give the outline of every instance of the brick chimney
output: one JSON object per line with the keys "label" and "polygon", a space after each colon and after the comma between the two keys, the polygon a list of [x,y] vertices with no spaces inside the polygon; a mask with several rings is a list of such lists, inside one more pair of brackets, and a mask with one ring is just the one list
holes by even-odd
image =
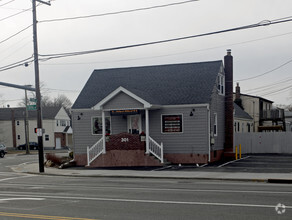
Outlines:
{"label": "brick chimney", "polygon": [[240,90],[239,83],[237,83],[236,88],[236,99],[240,99]]}
{"label": "brick chimney", "polygon": [[227,54],[224,58],[224,63],[225,69],[224,67],[225,73],[225,142],[224,151],[227,152],[233,152],[233,134],[234,130],[233,125],[233,78],[233,58],[231,54],[231,50],[229,49],[228,48],[227,53]]}
{"label": "brick chimney", "polygon": [[238,82],[235,89],[236,91],[235,96],[235,100],[234,101],[240,108],[244,110],[242,103],[242,99],[240,97],[240,87]]}

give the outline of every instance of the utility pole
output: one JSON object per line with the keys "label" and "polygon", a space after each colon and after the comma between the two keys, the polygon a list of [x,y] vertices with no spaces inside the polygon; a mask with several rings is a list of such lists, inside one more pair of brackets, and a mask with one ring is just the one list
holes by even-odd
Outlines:
{"label": "utility pole", "polygon": [[27,89],[25,89],[25,132],[26,148],[26,154],[30,154],[29,136],[29,130],[28,117],[28,113],[27,98]]}
{"label": "utility pole", "polygon": [[36,97],[37,101],[36,105],[37,109],[37,126],[38,144],[39,152],[38,150],[39,158],[39,172],[42,173],[44,172],[44,158],[43,137],[42,119],[41,102],[40,86],[39,73],[38,51],[37,32],[37,27],[36,6],[36,1],[49,5],[51,4],[40,0],[32,0],[33,23],[33,35],[34,55],[34,63],[35,75],[35,79]]}

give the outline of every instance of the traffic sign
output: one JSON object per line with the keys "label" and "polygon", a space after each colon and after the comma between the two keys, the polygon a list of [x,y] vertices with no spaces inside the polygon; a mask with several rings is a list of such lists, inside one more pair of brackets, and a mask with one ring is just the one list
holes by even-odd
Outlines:
{"label": "traffic sign", "polygon": [[36,98],[30,98],[29,101],[31,102],[35,102],[36,104],[37,100]]}
{"label": "traffic sign", "polygon": [[27,110],[36,110],[36,105],[28,105],[27,108]]}

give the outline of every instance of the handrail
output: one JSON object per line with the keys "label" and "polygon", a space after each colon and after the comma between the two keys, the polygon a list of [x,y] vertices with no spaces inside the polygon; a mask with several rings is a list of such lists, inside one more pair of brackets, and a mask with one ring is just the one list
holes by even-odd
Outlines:
{"label": "handrail", "polygon": [[103,137],[95,143],[92,147],[87,147],[87,160],[88,164],[86,165],[90,166],[90,163],[96,159],[99,155],[103,153],[104,148],[103,143]]}
{"label": "handrail", "polygon": [[149,152],[152,154],[161,161],[162,164],[164,162],[163,153],[163,143],[160,144],[160,145],[153,139],[149,136]]}

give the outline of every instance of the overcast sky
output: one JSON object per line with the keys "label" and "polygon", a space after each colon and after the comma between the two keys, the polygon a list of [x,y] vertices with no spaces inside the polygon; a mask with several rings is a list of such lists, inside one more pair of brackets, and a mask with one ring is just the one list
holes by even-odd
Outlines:
{"label": "overcast sky", "polygon": [[[264,20],[274,20],[287,17],[292,18],[292,0],[204,0],[189,2],[183,4],[138,11],[86,18],[82,19],[45,22],[47,20],[101,14],[162,5],[187,1],[183,0],[56,0],[51,2],[51,6],[41,5],[37,6],[39,54],[43,55],[108,48],[162,40],[212,32],[258,23]],[[40,62],[40,80],[45,86],[44,94],[53,97],[64,94],[74,102],[93,70],[97,69],[138,66],[223,60],[226,50],[231,48],[234,59],[234,87],[239,81],[242,93],[260,96],[273,101],[277,104],[292,104],[292,22],[286,22],[272,25],[196,38],[154,45],[66,58],[54,59],[44,62]],[[7,40],[6,39],[32,24],[32,10],[22,11],[31,8],[31,0],[0,0],[0,64],[0,68],[27,58],[33,54],[32,33],[32,27]],[[22,66],[5,71],[0,71],[0,81],[22,85],[29,84],[34,85],[34,68],[32,64],[27,67]],[[0,86],[0,105],[16,106],[24,96],[24,91]],[[6,18],[17,13],[21,14]]]}

